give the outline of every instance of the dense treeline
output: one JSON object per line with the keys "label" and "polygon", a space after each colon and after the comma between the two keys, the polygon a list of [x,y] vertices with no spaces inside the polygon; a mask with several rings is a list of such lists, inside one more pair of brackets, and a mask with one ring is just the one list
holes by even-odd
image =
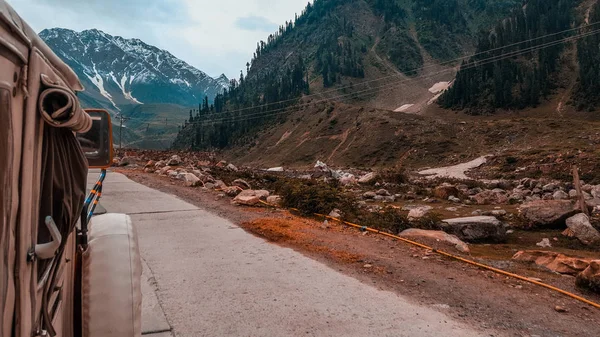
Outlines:
{"label": "dense treeline", "polygon": [[528,0],[522,8],[515,11],[512,16],[499,23],[491,33],[482,34],[478,40],[477,53],[483,53],[463,63],[453,85],[440,99],[440,104],[447,108],[468,109],[474,114],[501,108],[515,108],[520,109],[531,106],[535,106],[554,89],[550,78],[557,70],[559,56],[565,45],[560,44],[543,49],[527,52],[517,57],[505,58],[492,62],[488,61],[490,57],[505,55],[565,37],[567,35],[559,35],[504,48],[509,45],[569,29],[574,15],[574,8],[578,1],[574,0]]}
{"label": "dense treeline", "polygon": [[[597,107],[600,103],[600,35],[594,34],[578,41],[577,49],[577,53],[579,64],[579,82],[576,88],[574,98],[576,105],[579,110],[587,109],[592,110]],[[600,23],[600,2],[597,1],[590,12],[588,22],[590,25]],[[584,29],[582,33],[591,32],[599,28],[595,25],[593,29],[589,27]]]}
{"label": "dense treeline", "polygon": [[366,52],[366,46],[362,45],[360,48],[354,45],[353,36],[354,32],[354,28],[352,24],[344,19],[342,25],[342,30],[344,34],[337,38],[331,37],[323,42],[319,47],[316,54],[316,59],[315,70],[323,77],[323,84],[325,88],[331,87],[335,83],[341,81],[341,76],[345,76],[357,78],[364,78],[365,74],[362,58],[362,54]]}
{"label": "dense treeline", "polygon": [[345,36],[347,43],[336,43],[337,39],[332,39],[322,44],[318,52],[318,63],[313,70],[323,75],[325,87],[338,82],[341,76],[364,77],[364,70],[360,53],[367,51],[365,46],[356,47],[352,42],[354,27],[344,18],[329,15],[332,9],[347,2],[343,0],[317,0],[308,4],[302,14],[282,25],[276,33],[270,35],[266,41],[260,41],[251,61],[247,63],[246,77],[241,73],[240,78],[230,81],[230,88],[215,97],[213,105],[207,106],[207,99],[198,109],[191,112],[190,119],[183,125],[173,146],[177,148],[193,147],[193,149],[224,148],[243,140],[252,130],[278,118],[284,108],[294,104],[301,95],[309,93],[309,67],[303,56],[297,55],[291,60],[286,60],[284,68],[264,68],[259,71],[252,68],[256,60],[269,53],[293,35],[297,27],[309,26],[320,20],[327,20],[327,25],[342,41]]}
{"label": "dense treeline", "polygon": [[[308,93],[309,86],[306,77],[306,68],[301,58],[293,66],[282,73],[278,72],[266,73],[251,79],[245,78],[242,73],[239,80],[231,80],[229,89],[216,96],[213,104],[209,106],[207,97],[197,110],[190,112],[190,119],[183,125],[173,147],[190,147],[198,150],[210,148],[223,148],[230,145],[256,127],[277,116],[278,110],[293,104],[295,99],[304,93]],[[258,86],[262,90],[255,90]]]}

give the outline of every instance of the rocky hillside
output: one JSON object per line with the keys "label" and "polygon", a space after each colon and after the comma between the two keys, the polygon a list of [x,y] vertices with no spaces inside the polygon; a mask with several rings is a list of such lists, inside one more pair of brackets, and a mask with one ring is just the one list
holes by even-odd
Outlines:
{"label": "rocky hillside", "polygon": [[215,79],[177,58],[168,52],[147,44],[138,39],[127,39],[117,36],[112,36],[96,29],[77,32],[67,29],[55,28],[42,31],[39,36],[78,74],[87,90],[79,96],[86,106],[103,107],[117,112],[127,105],[166,103],[184,106],[196,106],[207,96],[211,100],[229,84],[225,75]]}
{"label": "rocky hillside", "polygon": [[232,145],[257,128],[272,121],[272,112],[292,104],[302,96],[319,94],[318,99],[329,98],[350,103],[359,103],[390,110],[400,109],[412,111],[422,110],[455,76],[455,67],[460,63],[451,60],[475,50],[478,32],[492,29],[494,24],[522,5],[521,0],[452,0],[448,1],[402,0],[385,1],[375,0],[317,0],[307,6],[301,15],[283,24],[278,31],[259,43],[252,59],[246,66],[247,75],[239,78],[225,95],[216,96],[214,109],[195,116],[191,127],[185,127],[174,146],[195,148],[224,147]]}

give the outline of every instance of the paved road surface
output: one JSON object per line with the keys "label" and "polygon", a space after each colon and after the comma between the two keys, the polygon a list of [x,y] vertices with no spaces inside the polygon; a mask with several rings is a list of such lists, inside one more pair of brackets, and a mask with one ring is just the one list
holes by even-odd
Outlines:
{"label": "paved road surface", "polygon": [[[144,281],[148,280],[144,292],[144,329],[146,333],[165,331],[172,327],[174,336],[196,337],[201,336],[393,336],[475,336],[490,335],[457,322],[433,308],[417,305],[398,295],[371,287],[291,250],[274,245],[247,233],[227,220],[213,215],[177,198],[130,181],[123,175],[110,172],[104,186],[103,206],[110,212],[130,213],[138,230],[142,256],[145,264]],[[169,336],[168,332],[154,336]],[[169,325],[162,317],[163,310]],[[90,181],[97,176],[92,173]]]}

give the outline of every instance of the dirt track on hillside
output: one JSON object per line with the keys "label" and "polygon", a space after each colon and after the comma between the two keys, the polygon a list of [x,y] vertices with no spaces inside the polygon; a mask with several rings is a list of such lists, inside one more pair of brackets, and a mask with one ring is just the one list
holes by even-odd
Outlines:
{"label": "dirt track on hillside", "polygon": [[[279,245],[291,248],[329,265],[366,283],[410,297],[420,303],[430,305],[468,323],[499,330],[511,336],[600,336],[600,311],[559,294],[536,286],[440,257],[427,251],[372,234],[363,234],[355,230],[331,223],[326,226],[319,220],[302,218],[286,211],[263,208],[243,208],[231,205],[228,198],[222,199],[213,192],[203,192],[199,189],[187,188],[171,181],[167,178],[130,170],[122,170],[132,179],[153,188],[176,195],[187,201],[231,220],[257,236],[263,237]],[[517,268],[513,266],[510,271],[521,273],[529,277],[535,277],[566,290],[574,292],[600,302],[600,296],[582,292],[574,287],[572,279],[524,266]],[[565,307],[569,312],[561,313],[555,312],[555,306]],[[502,261],[496,261],[496,267],[509,267],[501,265]]]}

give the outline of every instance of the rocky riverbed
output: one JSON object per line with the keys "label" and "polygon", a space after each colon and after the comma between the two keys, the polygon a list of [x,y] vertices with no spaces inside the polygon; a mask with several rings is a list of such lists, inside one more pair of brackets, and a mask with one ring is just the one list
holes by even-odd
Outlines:
{"label": "rocky riverbed", "polygon": [[[287,169],[282,167],[262,168],[239,167],[235,164],[219,160],[213,155],[206,154],[133,151],[120,158],[115,158],[115,166],[131,169],[169,178],[174,183],[206,191],[213,191],[218,197],[237,205],[254,206],[269,204],[276,206],[286,204],[286,196],[278,195],[283,184],[312,185],[315,181],[333,185],[352,201],[352,207],[362,214],[352,220],[368,218],[368,214],[387,215],[376,219],[380,222],[401,222],[397,227],[379,223],[380,228],[404,236],[439,245],[455,252],[486,258],[495,257],[500,261],[514,255],[510,262],[530,264],[552,272],[574,276],[578,286],[594,291],[600,291],[600,274],[598,270],[600,239],[600,185],[581,183],[581,198],[572,182],[546,179],[523,178],[518,180],[471,180],[465,173],[469,169],[483,164],[483,157],[474,164],[457,165],[462,180],[444,173],[454,171],[444,168],[418,172],[369,171],[353,169],[334,169],[319,161],[312,168],[301,170]],[[325,211],[334,217],[348,218],[350,212],[332,207]],[[585,202],[585,211],[578,203],[582,198]]]}

